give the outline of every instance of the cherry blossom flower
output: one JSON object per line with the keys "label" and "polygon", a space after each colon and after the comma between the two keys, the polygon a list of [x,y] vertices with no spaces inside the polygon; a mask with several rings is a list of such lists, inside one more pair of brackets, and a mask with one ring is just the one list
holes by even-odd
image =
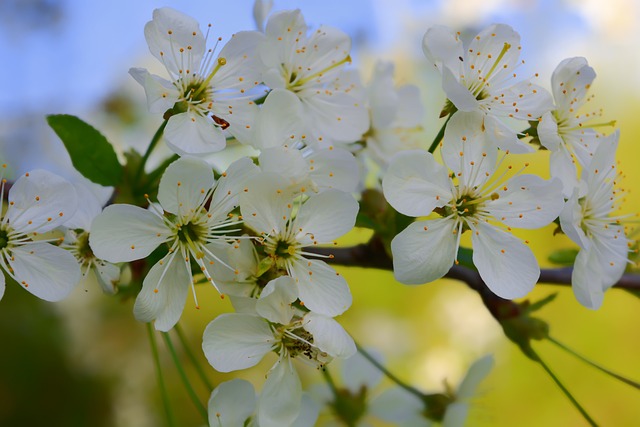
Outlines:
{"label": "cherry blossom flower", "polygon": [[567,201],[560,217],[561,229],[581,248],[576,258],[572,275],[572,287],[575,295],[579,302],[586,307],[593,309],[599,308],[603,302],[604,292],[618,281],[624,272],[628,260],[629,242],[625,235],[622,217],[612,214],[618,208],[622,192],[615,188],[617,175],[615,160],[615,154],[620,132],[616,132],[602,139],[588,167],[583,170],[581,182]]}
{"label": "cherry blossom flower", "polygon": [[396,210],[408,216],[421,217],[436,212],[443,217],[416,221],[396,236],[391,243],[395,278],[404,284],[418,284],[432,281],[446,274],[456,259],[462,233],[468,230],[472,231],[473,261],[485,283],[496,295],[510,299],[524,296],[533,288],[539,276],[539,267],[531,249],[510,233],[511,227],[538,228],[547,225],[557,217],[563,204],[559,182],[545,181],[536,176],[519,174],[504,182],[499,177],[493,178],[496,167],[495,159],[485,139],[470,135],[450,142],[451,150],[459,152],[456,158],[443,152],[444,161],[453,173],[449,175],[448,169],[435,161],[429,152],[415,150],[398,153],[393,159],[383,180],[384,196]]}
{"label": "cherry blossom flower", "polygon": [[121,204],[108,206],[93,222],[90,240],[91,248],[96,256],[110,262],[126,262],[144,258],[165,242],[169,247],[169,253],[153,266],[145,278],[134,307],[134,314],[138,320],[145,322],[155,320],[156,329],[166,331],[172,328],[178,320],[184,307],[188,290],[191,285],[196,301],[191,268],[191,260],[195,262],[208,280],[213,283],[209,270],[214,268],[229,268],[218,264],[219,260],[212,251],[209,245],[232,239],[226,236],[238,222],[237,218],[227,216],[237,203],[237,193],[241,191],[243,180],[257,169],[247,157],[232,164],[222,178],[216,184],[211,167],[202,160],[185,156],[171,164],[166,170],[160,182],[158,194],[160,208],[148,210],[136,206]]}
{"label": "cherry blossom flower", "polygon": [[259,43],[258,53],[262,63],[262,77],[265,84],[273,90],[286,90],[296,95],[293,105],[278,114],[278,110],[273,110],[269,115],[269,121],[276,126],[281,123],[286,124],[289,120],[279,120],[292,108],[302,109],[304,140],[328,144],[336,142],[349,143],[359,140],[368,127],[368,116],[362,97],[361,85],[352,74],[344,71],[344,67],[350,62],[351,40],[346,34],[335,28],[323,26],[308,35],[308,29],[300,10],[276,12],[270,16],[266,25],[265,38]]}
{"label": "cherry blossom flower", "polygon": [[[63,224],[69,217],[73,216],[78,202],[76,193],[72,185],[61,177],[47,171],[38,169],[24,174],[16,180],[8,193],[8,206],[4,214],[0,214],[0,268],[25,289],[37,297],[47,301],[60,301],[68,296],[80,279],[80,269],[73,255],[62,248],[50,243],[60,243],[60,238],[40,238],[39,236],[50,231]],[[0,170],[0,200],[4,200],[6,179],[4,179],[5,163]],[[3,295],[5,288],[5,276],[0,271],[0,299]]]}
{"label": "cherry blossom flower", "polygon": [[555,101],[555,109],[543,115],[537,129],[540,143],[551,151],[550,166],[552,176],[556,176],[562,181],[564,188],[564,196],[568,198],[578,184],[576,162],[583,167],[588,166],[601,136],[594,128],[602,124],[592,124],[591,120],[602,114],[594,111],[579,113],[579,110],[593,97],[587,97],[588,91],[596,75],[593,69],[588,64],[586,59],[581,57],[564,59],[554,71],[551,79],[552,91]]}
{"label": "cherry blossom flower", "polygon": [[203,350],[210,364],[218,371],[227,372],[249,368],[256,365],[267,353],[274,351],[279,355],[278,360],[270,370],[257,403],[257,414],[258,424],[263,427],[290,425],[300,414],[302,385],[291,360],[295,358],[320,369],[334,357],[345,358],[356,352],[354,341],[334,319],[316,313],[302,310],[293,304],[298,298],[294,279],[284,276],[269,282],[263,291],[256,305],[257,315],[241,313],[229,313],[220,315],[206,327],[203,338]]}
{"label": "cherry blossom flower", "polygon": [[424,135],[422,124],[424,117],[424,107],[420,98],[420,93],[417,86],[408,84],[396,88],[393,79],[394,67],[392,63],[379,62],[375,65],[371,81],[368,86],[368,104],[371,118],[370,130],[364,135],[366,144],[364,152],[384,170],[390,159],[397,151],[420,148],[424,143]]}
{"label": "cherry blossom flower", "polygon": [[443,112],[482,112],[485,127],[497,146],[506,151],[517,153],[529,152],[534,150],[519,140],[516,133],[503,120],[511,118],[528,121],[537,119],[553,108],[552,99],[547,91],[527,80],[517,81],[516,69],[520,62],[520,35],[509,26],[502,24],[494,24],[480,32],[465,48],[457,33],[446,27],[436,26],[429,29],[423,39],[423,50],[426,57],[442,74],[442,86],[450,103]]}
{"label": "cherry blossom flower", "polygon": [[220,51],[218,56],[214,57],[215,48],[206,50],[206,40],[196,20],[171,8],[154,9],[153,20],[145,25],[145,36],[151,52],[165,67],[170,80],[150,74],[145,68],[131,68],[130,73],[145,89],[149,108],[152,113],[163,113],[168,120],[164,134],[168,146],[178,154],[195,154],[219,151],[225,147],[226,142],[223,130],[227,130],[240,141],[246,141],[251,133],[251,126],[257,111],[251,91],[260,81],[254,50],[262,36],[260,32],[248,31],[236,33]]}
{"label": "cherry blossom flower", "polygon": [[275,268],[284,270],[295,279],[301,301],[311,310],[329,316],[335,316],[344,312],[351,304],[352,299],[346,280],[322,260],[307,258],[316,255],[305,251],[304,247],[330,243],[353,228],[358,210],[358,205],[351,195],[331,189],[310,197],[298,208],[294,194],[286,189],[289,181],[274,173],[263,172],[247,180],[246,191],[240,195],[240,207],[245,223],[261,236],[264,252]]}

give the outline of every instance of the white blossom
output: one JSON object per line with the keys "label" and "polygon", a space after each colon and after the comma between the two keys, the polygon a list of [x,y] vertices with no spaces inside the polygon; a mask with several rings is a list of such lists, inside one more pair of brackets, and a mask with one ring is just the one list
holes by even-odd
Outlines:
{"label": "white blossom", "polygon": [[550,168],[552,176],[557,176],[562,181],[564,188],[564,196],[568,198],[578,183],[576,162],[583,167],[588,167],[601,135],[594,128],[603,125],[590,123],[595,118],[602,114],[594,111],[578,112],[593,98],[586,95],[596,75],[594,69],[588,65],[586,58],[576,57],[563,60],[554,70],[551,81],[552,91],[555,101],[555,109],[543,115],[537,129],[540,143],[551,151],[550,162]]}
{"label": "white blossom", "polygon": [[247,141],[257,110],[251,90],[259,84],[260,80],[256,62],[255,49],[262,36],[260,32],[248,31],[236,33],[215,58],[215,48],[206,49],[208,33],[204,36],[196,20],[176,10],[167,7],[154,10],[153,19],[145,25],[145,36],[151,52],[164,66],[169,76],[169,80],[149,73],[145,68],[131,68],[130,73],[145,89],[150,112],[164,114],[169,119],[163,133],[168,146],[178,154],[196,154],[220,151],[225,147],[226,142],[223,130],[227,130],[240,141]]}
{"label": "white blossom", "polygon": [[581,248],[576,258],[572,275],[572,287],[575,295],[579,302],[586,307],[593,309],[599,308],[603,302],[604,292],[618,281],[623,274],[628,261],[629,242],[625,235],[622,217],[613,214],[619,205],[623,192],[616,188],[617,173],[615,155],[620,132],[616,132],[602,139],[588,167],[583,170],[582,179],[579,186],[575,188],[571,196],[567,201],[560,217],[561,229]]}
{"label": "white blossom", "polygon": [[[66,180],[50,172],[38,169],[24,174],[17,179],[8,193],[8,206],[4,214],[0,214],[0,267],[10,277],[32,294],[46,301],[58,301],[67,297],[80,279],[80,269],[73,255],[62,248],[50,243],[60,243],[62,238],[39,238],[42,234],[53,230],[74,215],[78,201],[74,187]],[[4,163],[0,170],[0,200],[4,200],[6,179],[4,179],[4,170],[8,167]],[[0,299],[3,295],[5,288],[5,277],[0,270]]]}
{"label": "white blossom", "polygon": [[[267,100],[278,90],[287,90],[295,95],[294,104],[286,109],[301,109],[303,118],[300,138],[314,143],[331,144],[336,142],[349,143],[359,140],[368,127],[367,111],[363,102],[360,84],[353,75],[344,71],[344,67],[351,61],[350,55],[351,43],[350,38],[343,32],[335,28],[323,26],[307,35],[308,29],[300,10],[278,12],[271,15],[266,25],[264,40],[259,43],[258,53],[262,63],[262,78],[265,84],[275,91],[268,95]],[[274,109],[265,121],[271,122],[272,126],[287,125],[289,120],[282,122],[278,120],[281,115]]]}
{"label": "white blossom", "polygon": [[160,182],[158,194],[161,210],[156,212],[139,207],[124,204],[108,206],[93,222],[90,244],[95,256],[110,262],[126,262],[144,258],[165,242],[169,248],[168,253],[151,268],[144,280],[142,289],[136,300],[134,314],[138,320],[146,322],[154,320],[156,329],[166,331],[172,328],[178,320],[184,307],[188,290],[191,285],[197,305],[190,261],[195,262],[208,281],[214,283],[208,270],[216,268],[229,268],[220,264],[210,246],[231,239],[227,235],[238,222],[238,218],[227,216],[237,203],[237,193],[241,191],[243,180],[257,170],[247,157],[232,164],[222,178],[216,183],[211,168],[202,160],[185,156],[171,164],[166,170]]}
{"label": "white blossom", "polygon": [[399,153],[394,157],[383,180],[384,196],[395,209],[408,216],[421,217],[436,212],[442,217],[416,221],[396,236],[391,243],[395,278],[403,283],[418,284],[432,281],[446,274],[456,259],[462,233],[468,230],[472,232],[473,262],[485,283],[496,295],[510,299],[524,296],[533,288],[539,276],[539,266],[531,249],[510,233],[511,227],[538,228],[547,225],[557,217],[563,204],[559,182],[545,181],[536,176],[519,174],[504,182],[499,177],[493,178],[496,167],[495,153],[485,139],[470,133],[468,137],[450,141],[451,152],[458,152],[455,156],[442,152],[448,169],[435,161],[434,157],[426,151],[407,151]]}
{"label": "white blossom", "polygon": [[277,174],[263,172],[247,181],[246,191],[240,195],[240,207],[245,223],[261,236],[264,252],[271,260],[274,266],[287,272],[295,281],[301,301],[311,310],[329,316],[335,316],[344,312],[351,304],[352,299],[346,280],[324,261],[308,258],[319,256],[305,251],[305,247],[330,243],[353,228],[358,209],[358,205],[351,195],[335,190],[328,190],[310,197],[298,208],[294,194],[286,190],[289,182]]}
{"label": "white blossom", "polygon": [[381,168],[385,169],[391,157],[398,151],[420,148],[424,143],[425,137],[422,126],[424,115],[424,107],[420,98],[420,93],[417,86],[408,84],[396,87],[393,80],[394,67],[392,63],[377,62],[374,67],[373,75],[368,86],[368,104],[371,118],[369,131],[365,134],[366,147],[365,151]]}
{"label": "white blossom", "polygon": [[[482,112],[484,126],[496,145],[502,149],[517,153],[529,152],[534,150],[519,140],[515,131],[506,124],[504,119],[535,120],[553,108],[552,99],[548,92],[539,86],[533,84],[527,79],[518,81],[515,71],[520,63],[520,35],[509,26],[502,24],[494,24],[482,31],[465,47],[460,39],[459,34],[446,27],[436,26],[429,29],[423,39],[423,50],[426,57],[442,74],[442,86],[449,100],[458,112]],[[451,113],[451,105],[444,108]]]}
{"label": "white blossom", "polygon": [[304,311],[293,304],[299,297],[292,277],[283,276],[270,282],[265,288],[255,307],[259,315],[240,313],[229,313],[220,315],[209,324],[205,330],[203,340],[203,350],[210,364],[218,371],[225,372],[249,368],[256,365],[268,352],[275,351],[279,358],[269,372],[257,404],[257,420],[260,427],[291,425],[300,413],[302,390],[299,377],[292,363],[294,358],[320,368],[335,357],[345,358],[355,353],[355,345],[350,337],[335,320],[317,313]]}

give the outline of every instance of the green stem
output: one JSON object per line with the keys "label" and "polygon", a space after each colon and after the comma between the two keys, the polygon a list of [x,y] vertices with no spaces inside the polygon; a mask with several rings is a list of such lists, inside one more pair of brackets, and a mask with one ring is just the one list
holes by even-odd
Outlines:
{"label": "green stem", "polygon": [[428,150],[430,152],[428,153],[433,153],[443,139],[446,127],[452,115],[450,114],[447,118],[445,122],[436,136]]}
{"label": "green stem", "polygon": [[571,402],[574,406],[581,414],[589,424],[590,426],[594,427],[598,427],[598,425],[589,415],[586,411],[573,396],[565,386],[561,382],[551,370],[549,367],[539,356],[533,349],[530,349],[532,354],[534,355],[537,361],[550,376],[556,384],[562,391],[565,395]]}
{"label": "green stem", "polygon": [[640,390],[640,384],[634,381],[617,374],[599,365],[583,356],[551,337],[547,335],[547,339],[551,342],[589,365],[614,378],[635,388]]}
{"label": "green stem", "polygon": [[179,324],[176,324],[174,328],[185,351],[188,357],[195,368],[202,381],[208,390],[212,391],[213,387],[197,359],[191,350],[189,345],[183,332]]}
{"label": "green stem", "polygon": [[168,427],[174,427],[175,425],[167,391],[164,381],[161,368],[158,349],[153,329],[151,323],[147,323],[147,329],[151,348],[158,382],[160,389]]}
{"label": "green stem", "polygon": [[167,346],[184,385],[191,399],[205,421],[208,422],[208,414],[207,410],[204,406],[199,399],[192,386],[181,364],[169,335],[167,332],[162,332],[162,335]]}
{"label": "green stem", "polygon": [[143,172],[145,168],[146,163],[151,153],[155,147],[162,137],[165,128],[169,120],[164,120],[154,135],[144,155],[136,173],[135,178],[135,183],[138,183]]}
{"label": "green stem", "polygon": [[322,374],[335,397],[337,400],[339,397],[339,395],[337,387],[326,366],[325,366],[321,368],[321,370]]}
{"label": "green stem", "polygon": [[357,350],[375,367],[379,370],[399,386],[403,388],[412,394],[416,396],[423,402],[425,395],[421,392],[415,388],[407,384],[401,380],[387,369],[386,367],[381,364],[372,356],[358,344],[356,343]]}

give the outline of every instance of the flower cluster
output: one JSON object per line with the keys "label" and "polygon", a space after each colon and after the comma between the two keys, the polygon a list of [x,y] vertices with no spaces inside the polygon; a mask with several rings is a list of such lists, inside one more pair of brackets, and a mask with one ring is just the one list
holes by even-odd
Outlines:
{"label": "flower cluster", "polygon": [[[577,298],[586,308],[600,307],[603,292],[620,278],[627,262],[629,244],[619,218],[611,214],[620,198],[614,187],[616,176],[614,158],[619,133],[604,138],[588,121],[595,113],[579,113],[595,75],[584,58],[571,58],[561,62],[552,75],[553,96],[529,79],[518,80],[514,71],[520,63],[520,36],[507,25],[493,25],[477,34],[466,47],[457,33],[443,27],[433,27],[424,35],[423,48],[426,57],[442,75],[442,86],[448,98],[442,114],[448,117],[440,152],[444,166],[431,153],[436,150],[400,152],[393,157],[383,180],[384,196],[394,208],[408,216],[428,218],[414,222],[394,238],[391,244],[395,277],[403,283],[419,284],[443,277],[458,260],[461,235],[470,230],[474,264],[483,280],[496,295],[510,299],[525,296],[538,281],[540,270],[533,252],[519,239],[511,234],[512,228],[538,229],[550,224],[559,217],[562,230],[582,248],[576,260],[572,283]],[[549,166],[552,179],[546,181],[535,175],[521,173],[529,164],[516,172],[505,158],[534,150],[532,135],[537,136],[537,142],[551,151]],[[518,134],[504,121],[525,123]],[[578,180],[576,162],[582,167],[582,179]]]}
{"label": "flower cluster", "polygon": [[[274,12],[267,18],[270,7],[257,1],[255,11],[260,31],[239,31],[223,46],[207,47],[211,25],[204,34],[197,20],[171,8],[157,9],[143,31],[150,50],[166,69],[167,78],[133,67],[129,74],[144,87],[149,110],[164,120],[158,132],[178,160],[168,159],[149,174],[144,169],[156,137],[144,157],[127,156],[136,172],[121,178],[135,188],[127,193],[115,191],[114,203],[90,199],[83,187],[40,169],[20,176],[6,193],[3,165],[0,198],[8,204],[0,213],[0,269],[38,298],[53,301],[64,299],[91,270],[105,293],[117,294],[124,269],[130,273],[129,290],[135,291],[134,317],[166,333],[180,321],[190,292],[198,309],[198,286],[211,285],[236,311],[215,316],[205,329],[201,346],[209,363],[220,373],[248,369],[274,353],[274,362],[258,395],[248,383],[234,379],[215,388],[209,403],[209,425],[309,426],[319,417],[317,405],[303,392],[297,366],[300,362],[322,371],[335,358],[349,358],[357,352],[355,342],[335,318],[351,307],[352,297],[346,279],[331,266],[335,242],[354,228],[360,210],[357,191],[365,187],[363,176],[372,175],[389,205],[402,215],[418,218],[396,234],[396,227],[404,218],[392,211],[393,232],[387,241],[396,280],[410,285],[431,282],[447,274],[470,242],[474,252],[470,260],[489,290],[508,300],[526,296],[538,281],[541,269],[528,243],[512,233],[513,229],[540,229],[554,223],[580,247],[574,263],[572,282],[577,301],[589,308],[599,308],[605,291],[621,278],[627,264],[630,242],[617,210],[622,199],[615,156],[620,132],[600,134],[591,119],[600,113],[583,112],[595,73],[584,58],[569,58],[558,65],[551,80],[551,91],[515,73],[521,62],[520,35],[507,25],[491,25],[465,44],[458,33],[442,26],[428,29],[421,43],[427,60],[440,73],[447,100],[440,116],[447,119],[435,142],[424,143],[423,109],[416,85],[395,86],[392,64],[378,62],[370,82],[364,86],[351,64],[351,39],[343,32],[330,26],[309,30],[300,10]],[[469,396],[488,371],[493,360],[485,357],[476,363],[456,393],[448,389],[445,405],[425,407],[426,401],[391,390],[378,399],[385,404],[370,413],[400,425],[426,425],[435,420],[450,426],[463,425]],[[228,140],[250,148],[254,157],[235,157],[224,170],[213,167],[203,155],[224,151]],[[549,151],[549,180],[536,175],[516,157],[538,148]],[[381,412],[399,399],[405,399],[401,418]],[[360,384],[347,393],[368,409]],[[385,238],[387,223],[369,227]],[[0,298],[5,291],[5,276],[0,274]],[[375,220],[362,213],[362,225]]]}

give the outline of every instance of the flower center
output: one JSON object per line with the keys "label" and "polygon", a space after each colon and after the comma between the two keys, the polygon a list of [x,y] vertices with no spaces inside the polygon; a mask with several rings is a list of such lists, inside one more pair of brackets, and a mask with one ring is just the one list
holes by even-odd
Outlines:
{"label": "flower center", "polygon": [[321,366],[329,362],[331,358],[327,353],[320,350],[316,347],[312,345],[314,339],[312,334],[302,328],[298,328],[290,331],[292,333],[283,334],[282,341],[282,345],[291,358],[300,356],[304,360],[309,361],[320,366]]}
{"label": "flower center", "polygon": [[8,232],[4,229],[0,229],[0,251],[6,247],[8,246],[9,241]]}
{"label": "flower center", "polygon": [[83,231],[77,234],[76,240],[77,238],[76,245],[76,249],[78,257],[83,260],[88,261],[95,259],[95,256],[89,244],[89,233]]}
{"label": "flower center", "polygon": [[189,222],[178,227],[177,233],[177,237],[180,242],[189,245],[192,243],[204,243],[207,232],[207,228],[198,223]]}

